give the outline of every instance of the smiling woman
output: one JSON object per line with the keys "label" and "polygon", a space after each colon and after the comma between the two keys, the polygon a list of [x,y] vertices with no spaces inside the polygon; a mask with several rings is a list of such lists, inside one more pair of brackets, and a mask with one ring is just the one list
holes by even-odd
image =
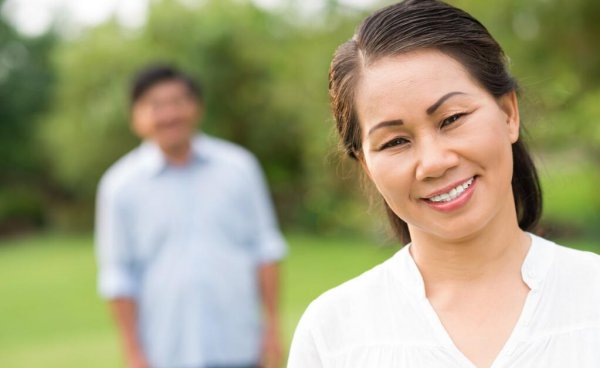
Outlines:
{"label": "smiling woman", "polygon": [[[460,63],[439,51],[426,49],[378,60],[365,69],[356,91],[356,111],[363,131],[362,150],[357,153],[367,172],[395,216],[410,225],[408,234],[411,238],[433,236],[447,240],[461,240],[494,221],[500,223],[516,223],[516,212],[511,189],[512,165],[511,144],[517,141],[519,134],[519,116],[513,91],[497,99],[473,79]],[[465,189],[457,196],[459,188]]]}
{"label": "smiling woman", "polygon": [[522,140],[516,81],[510,76],[503,51],[482,24],[463,11],[436,0],[408,0],[376,12],[363,22],[353,38],[339,47],[332,62],[330,72],[330,96],[338,130],[349,157],[358,160],[384,200],[393,227],[401,242],[411,242],[389,260],[364,274],[322,295],[309,306],[296,330],[289,361],[291,367],[600,367],[600,284],[600,256],[571,250],[531,234],[541,214],[541,192],[534,164]]}

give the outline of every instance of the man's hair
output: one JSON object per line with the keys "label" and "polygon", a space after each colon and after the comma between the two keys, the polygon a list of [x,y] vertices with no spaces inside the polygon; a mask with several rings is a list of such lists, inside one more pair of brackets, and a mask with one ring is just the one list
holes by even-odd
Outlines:
{"label": "man's hair", "polygon": [[164,64],[152,64],[142,69],[136,73],[131,83],[130,98],[130,103],[132,107],[148,90],[160,83],[172,81],[178,81],[185,85],[191,95],[195,97],[200,101],[202,100],[202,89],[199,82],[187,74],[170,65]]}

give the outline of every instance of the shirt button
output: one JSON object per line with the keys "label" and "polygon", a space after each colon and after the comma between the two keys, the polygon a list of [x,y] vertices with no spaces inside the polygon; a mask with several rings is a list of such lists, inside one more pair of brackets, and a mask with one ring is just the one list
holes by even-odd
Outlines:
{"label": "shirt button", "polygon": [[536,273],[532,270],[530,268],[527,272],[527,276],[530,278],[534,279],[536,277]]}

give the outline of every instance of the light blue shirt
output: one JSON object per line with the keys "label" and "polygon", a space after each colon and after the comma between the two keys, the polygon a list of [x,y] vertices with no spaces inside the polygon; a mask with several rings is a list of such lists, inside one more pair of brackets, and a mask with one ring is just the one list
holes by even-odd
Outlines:
{"label": "light blue shirt", "polygon": [[146,354],[153,368],[201,367],[205,365],[229,365],[258,363],[262,336],[260,292],[257,275],[258,266],[280,260],[286,254],[286,244],[278,228],[265,182],[258,162],[250,153],[238,146],[203,134],[193,139],[193,158],[189,164],[182,166],[169,165],[156,144],[146,142],[119,160],[103,176],[98,189],[96,226],[96,247],[99,270],[99,292],[105,299],[132,298],[137,301],[139,333]]}

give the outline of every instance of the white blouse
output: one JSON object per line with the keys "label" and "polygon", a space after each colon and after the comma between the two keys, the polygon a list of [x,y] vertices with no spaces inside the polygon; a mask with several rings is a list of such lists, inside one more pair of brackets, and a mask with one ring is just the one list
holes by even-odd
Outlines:
{"label": "white blouse", "polygon": [[[389,367],[470,368],[475,367],[455,346],[426,297],[423,280],[406,245],[390,259],[359,276],[321,295],[307,308],[296,329],[288,362],[288,368],[385,368]],[[522,267],[522,277],[530,289],[523,310],[511,335],[491,367],[600,368],[600,255],[570,249],[531,234],[532,244]]]}

